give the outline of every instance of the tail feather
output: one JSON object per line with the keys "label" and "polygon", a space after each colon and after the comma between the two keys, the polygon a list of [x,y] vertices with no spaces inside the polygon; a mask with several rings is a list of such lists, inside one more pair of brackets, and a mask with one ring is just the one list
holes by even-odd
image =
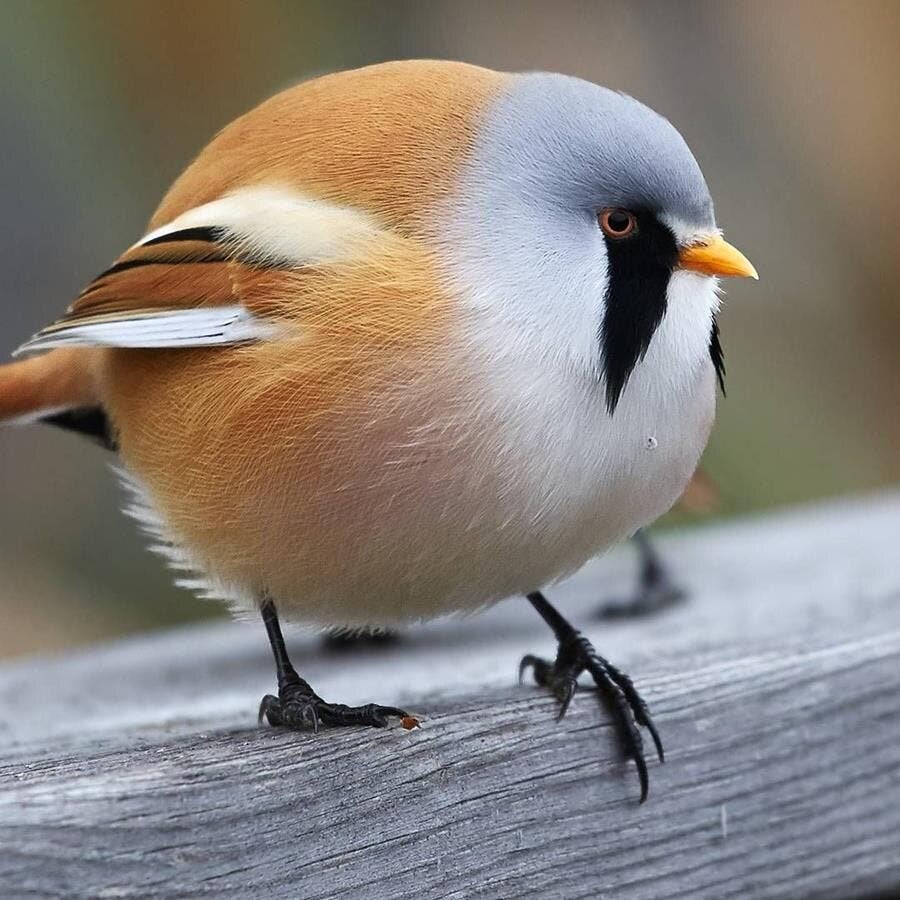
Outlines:
{"label": "tail feather", "polygon": [[100,401],[94,373],[98,350],[91,348],[61,348],[37,357],[17,361],[0,366],[0,424],[21,424],[37,421],[73,409],[99,406]]}

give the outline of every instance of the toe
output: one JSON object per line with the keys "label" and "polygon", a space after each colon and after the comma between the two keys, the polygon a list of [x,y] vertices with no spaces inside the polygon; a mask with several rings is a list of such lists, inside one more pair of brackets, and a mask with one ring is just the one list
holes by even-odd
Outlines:
{"label": "toe", "polygon": [[278,698],[271,695],[265,695],[261,701],[258,714],[258,724],[262,724],[265,719],[272,726],[277,726],[282,724],[281,710]]}
{"label": "toe", "polygon": [[555,680],[553,692],[560,704],[560,708],[557,717],[557,721],[561,720],[566,714],[577,687],[577,679],[570,675],[564,675]]}
{"label": "toe", "polygon": [[552,664],[546,660],[531,654],[527,654],[520,660],[518,671],[518,683],[522,684],[525,673],[531,668],[534,680],[538,685],[547,686],[550,682],[554,668]]}
{"label": "toe", "polygon": [[393,707],[378,707],[379,710],[384,717],[404,719],[413,718],[404,710]]}
{"label": "toe", "polygon": [[642,804],[647,801],[649,790],[649,780],[646,762],[641,752],[634,756],[634,760],[636,764],[640,783],[640,803]]}
{"label": "toe", "polygon": [[645,720],[644,724],[650,733],[653,740],[660,763],[665,763],[665,755],[664,750],[660,736],[652,719],[648,716]]}
{"label": "toe", "polygon": [[407,712],[399,708],[380,706],[372,704],[363,708],[365,712],[363,717],[366,724],[376,727],[387,727],[389,719],[394,718],[402,720],[410,718]]}
{"label": "toe", "polygon": [[304,704],[300,707],[299,718],[301,724],[312,729],[314,733],[318,733],[320,718],[315,704],[310,702]]}

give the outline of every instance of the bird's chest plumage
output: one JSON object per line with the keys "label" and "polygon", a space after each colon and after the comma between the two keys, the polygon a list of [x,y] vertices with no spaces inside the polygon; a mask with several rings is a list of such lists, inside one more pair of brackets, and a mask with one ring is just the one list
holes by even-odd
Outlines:
{"label": "bird's chest plumage", "polygon": [[[575,570],[591,557],[666,511],[678,497],[697,464],[711,426],[714,404],[712,365],[700,366],[674,396],[661,391],[653,369],[636,375],[614,416],[607,413],[601,383],[562,371],[523,367],[501,356],[487,362],[478,379],[475,359],[460,369],[467,377],[449,374],[438,383],[424,385],[370,411],[352,459],[348,456],[337,483],[321,485],[316,505],[324,527],[319,534],[296,532],[298,560],[328,534],[339,538],[331,548],[320,547],[314,557],[339,559],[320,595],[323,619],[338,612],[345,598],[371,597],[370,616],[380,624],[475,607],[510,595],[534,590]],[[354,602],[348,602],[342,620],[359,623]],[[302,601],[308,616],[317,592],[306,590]]]}
{"label": "bird's chest plumage", "polygon": [[637,372],[614,415],[607,413],[601,384],[566,373],[518,372],[505,388],[509,393],[508,413],[494,433],[491,465],[501,489],[484,507],[491,510],[494,549],[516,559],[510,567],[517,591],[526,591],[568,574],[588,559],[666,512],[680,495],[697,464],[707,440],[714,415],[715,391],[712,366],[704,363],[675,393],[667,394],[652,370]]}
{"label": "bird's chest plumage", "polygon": [[[293,374],[264,402],[240,385],[263,381],[264,348],[242,355],[243,369],[230,366],[227,355],[184,359],[223,386],[229,409],[187,410],[182,425],[172,425],[187,372],[160,365],[158,377],[131,394],[162,398],[171,412],[167,432],[153,433],[151,418],[135,414],[133,423],[121,422],[125,460],[145,485],[165,524],[164,532],[199,569],[214,592],[246,605],[265,592],[278,598],[281,609],[303,620],[352,625],[390,624],[478,606],[552,582],[665,511],[676,500],[697,463],[711,425],[714,402],[712,366],[708,362],[674,380],[660,377],[672,364],[667,353],[652,351],[634,374],[613,416],[608,413],[600,380],[531,358],[516,341],[496,342],[487,332],[479,339],[436,344],[415,363],[401,355],[373,378],[337,379],[329,401],[311,417]],[[174,464],[159,465],[140,450],[151,445],[174,453],[190,444],[193,450]],[[194,443],[182,439],[190,428]]]}

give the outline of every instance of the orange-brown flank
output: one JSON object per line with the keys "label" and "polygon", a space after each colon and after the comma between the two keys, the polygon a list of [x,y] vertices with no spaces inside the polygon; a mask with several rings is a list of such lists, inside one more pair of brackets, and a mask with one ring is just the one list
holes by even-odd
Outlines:
{"label": "orange-brown flank", "polygon": [[315,565],[320,580],[354,561],[352,545],[365,537],[345,522],[372,527],[360,506],[391,495],[389,454],[413,440],[441,402],[441,386],[452,379],[452,357],[458,342],[455,298],[448,294],[423,239],[419,214],[449,189],[473,139],[478,115],[506,76],[473,67],[424,62],[386,65],[322,78],[279,95],[225,129],[176,183],[152,220],[155,227],[234,188],[259,183],[281,185],[309,196],[355,205],[390,227],[359,259],[312,269],[231,269],[236,294],[248,309],[282,322],[286,337],[269,343],[200,350],[109,350],[101,368],[102,399],[119,431],[123,459],[143,483],[177,539],[222,579],[257,593],[297,590],[294,572]]}

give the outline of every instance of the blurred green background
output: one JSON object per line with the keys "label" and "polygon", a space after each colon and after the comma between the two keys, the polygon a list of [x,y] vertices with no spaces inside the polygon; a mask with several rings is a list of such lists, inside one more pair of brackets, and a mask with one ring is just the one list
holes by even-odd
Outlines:
{"label": "blurred green background", "polygon": [[[507,70],[548,69],[575,74],[633,94],[671,119],[686,137],[705,172],[727,235],[751,257],[762,275],[760,284],[731,284],[721,320],[730,379],[705,465],[723,492],[721,515],[732,515],[895,483],[899,480],[900,284],[900,2],[826,2],[458,2],[4,2],[0,6],[0,199],[4,233],[0,248],[0,352],[3,356],[64,308],[82,285],[139,236],[164,190],[212,133],[270,93],[319,73],[397,57],[452,57]],[[111,635],[224,612],[172,587],[162,564],[145,551],[135,528],[117,512],[119,497],[105,454],[81,439],[46,428],[0,430],[0,657],[50,649]]]}

